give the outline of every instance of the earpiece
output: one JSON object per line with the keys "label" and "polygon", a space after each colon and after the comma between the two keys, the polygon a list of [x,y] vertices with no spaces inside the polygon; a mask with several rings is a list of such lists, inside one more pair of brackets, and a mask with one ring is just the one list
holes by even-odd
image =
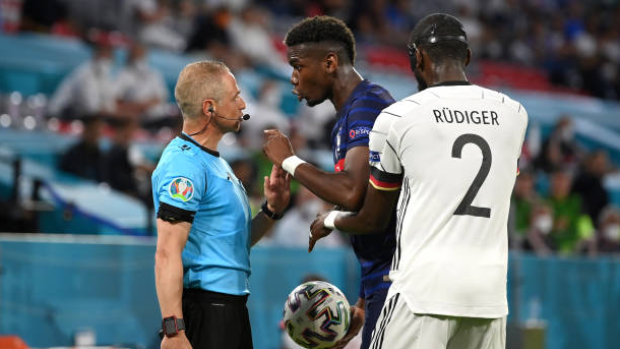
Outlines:
{"label": "earpiece", "polygon": [[211,104],[208,108],[208,110],[210,113],[214,113],[214,109],[212,105]]}
{"label": "earpiece", "polygon": [[416,44],[412,43],[407,45],[407,50],[409,58],[411,71],[414,71],[416,67],[417,63],[416,50],[417,52]]}

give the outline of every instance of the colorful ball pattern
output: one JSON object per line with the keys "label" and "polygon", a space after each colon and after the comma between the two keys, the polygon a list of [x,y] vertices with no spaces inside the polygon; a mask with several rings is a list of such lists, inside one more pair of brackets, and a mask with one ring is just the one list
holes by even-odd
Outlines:
{"label": "colorful ball pattern", "polygon": [[284,305],[283,320],[286,332],[296,343],[303,347],[316,349],[329,348],[345,336],[349,328],[350,322],[350,306],[344,294],[335,286],[329,283],[321,281],[312,281],[301,284],[290,293]]}

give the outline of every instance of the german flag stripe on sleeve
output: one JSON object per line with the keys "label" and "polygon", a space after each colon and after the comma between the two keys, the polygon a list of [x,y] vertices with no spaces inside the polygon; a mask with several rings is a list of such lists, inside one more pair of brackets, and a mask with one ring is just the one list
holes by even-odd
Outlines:
{"label": "german flag stripe on sleeve", "polygon": [[394,174],[382,171],[374,167],[371,167],[370,179],[369,180],[373,187],[378,190],[389,191],[398,190],[402,183],[403,178],[403,174]]}

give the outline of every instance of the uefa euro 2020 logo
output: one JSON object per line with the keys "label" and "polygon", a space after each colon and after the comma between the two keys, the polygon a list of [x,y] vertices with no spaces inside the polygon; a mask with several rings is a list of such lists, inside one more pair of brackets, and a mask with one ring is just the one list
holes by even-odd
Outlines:
{"label": "uefa euro 2020 logo", "polygon": [[194,188],[193,184],[189,179],[182,177],[178,177],[173,180],[170,184],[169,189],[169,193],[172,198],[178,199],[184,202],[189,201],[193,196],[194,192]]}

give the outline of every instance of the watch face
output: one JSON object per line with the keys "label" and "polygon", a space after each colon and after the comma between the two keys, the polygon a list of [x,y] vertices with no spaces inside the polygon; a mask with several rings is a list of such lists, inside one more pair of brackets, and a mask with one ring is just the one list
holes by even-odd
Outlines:
{"label": "watch face", "polygon": [[175,320],[174,318],[168,318],[164,319],[164,333],[167,335],[173,335],[178,333]]}

